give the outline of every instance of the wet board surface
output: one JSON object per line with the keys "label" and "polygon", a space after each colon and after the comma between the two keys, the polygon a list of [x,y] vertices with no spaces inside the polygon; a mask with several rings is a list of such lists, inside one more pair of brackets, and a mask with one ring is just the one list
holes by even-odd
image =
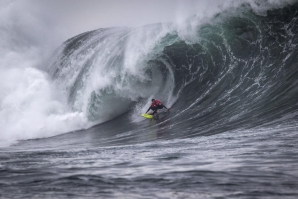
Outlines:
{"label": "wet board surface", "polygon": [[153,117],[153,115],[147,114],[142,114],[141,116],[145,117],[143,118],[152,119]]}

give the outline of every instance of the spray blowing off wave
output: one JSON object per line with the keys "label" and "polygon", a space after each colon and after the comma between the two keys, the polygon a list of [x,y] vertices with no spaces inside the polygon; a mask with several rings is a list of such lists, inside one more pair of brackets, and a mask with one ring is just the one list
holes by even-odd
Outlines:
{"label": "spray blowing off wave", "polygon": [[157,95],[168,102],[173,98],[174,81],[172,68],[168,66],[160,67],[152,61],[162,50],[172,40],[164,44],[160,45],[166,35],[170,31],[171,27],[167,25],[151,25],[140,29],[120,28],[102,29],[82,34],[69,40],[59,49],[57,54],[54,58],[54,63],[50,66],[49,70],[58,85],[61,85],[68,97],[68,101],[73,110],[85,113],[91,121],[99,122],[103,122],[119,115],[131,109],[136,103],[138,106],[145,105],[150,97]]}

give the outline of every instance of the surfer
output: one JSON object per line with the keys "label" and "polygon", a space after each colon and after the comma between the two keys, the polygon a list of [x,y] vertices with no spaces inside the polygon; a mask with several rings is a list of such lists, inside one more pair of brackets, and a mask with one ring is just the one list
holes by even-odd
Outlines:
{"label": "surfer", "polygon": [[166,108],[167,110],[169,109],[158,100],[152,99],[152,102],[150,106],[146,112],[147,113],[150,109],[153,110],[153,113],[150,114],[153,115],[158,112],[156,111],[159,109],[161,109]]}

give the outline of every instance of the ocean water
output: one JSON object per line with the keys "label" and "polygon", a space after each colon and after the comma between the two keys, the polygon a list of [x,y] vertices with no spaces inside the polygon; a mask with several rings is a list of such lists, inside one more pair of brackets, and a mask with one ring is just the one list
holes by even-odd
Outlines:
{"label": "ocean water", "polygon": [[[125,27],[103,28],[82,33],[65,41],[53,52],[41,59],[37,49],[30,47],[32,38],[23,39],[23,32],[6,33],[14,26],[1,26],[2,38],[0,65],[0,128],[1,134],[0,147],[0,198],[271,198],[298,198],[298,102],[298,1],[246,1],[235,6],[226,7],[208,18],[189,17],[183,24],[171,23],[158,23],[135,28]],[[144,119],[140,115],[148,109],[152,97],[161,100],[170,110],[160,112],[157,120]],[[22,61],[22,68],[16,63]],[[22,53],[20,46],[27,51]]]}

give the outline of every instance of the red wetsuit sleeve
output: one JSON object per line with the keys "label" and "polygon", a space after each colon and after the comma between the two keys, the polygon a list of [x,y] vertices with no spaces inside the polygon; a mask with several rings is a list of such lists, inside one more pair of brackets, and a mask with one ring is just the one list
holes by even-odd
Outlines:
{"label": "red wetsuit sleeve", "polygon": [[161,105],[162,104],[159,100],[155,100],[155,104],[157,105]]}

